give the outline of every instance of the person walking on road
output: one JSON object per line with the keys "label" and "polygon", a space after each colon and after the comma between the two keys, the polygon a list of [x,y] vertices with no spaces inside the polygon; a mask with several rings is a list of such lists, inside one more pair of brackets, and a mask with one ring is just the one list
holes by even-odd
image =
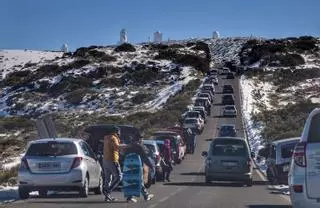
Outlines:
{"label": "person walking on road", "polygon": [[[138,138],[132,138],[131,142],[128,145],[125,150],[125,156],[131,153],[134,153],[139,155],[143,164],[141,168],[143,168],[144,164],[147,165],[154,175],[155,171],[155,169],[152,164],[148,157],[146,152],[144,148],[141,143],[140,139]],[[147,190],[144,185],[143,175],[142,177],[141,188],[141,192],[145,200],[147,201],[151,200],[154,196],[153,194],[149,194]],[[127,202],[137,202],[137,198],[136,200],[133,196],[127,198]]]}
{"label": "person walking on road", "polygon": [[120,166],[119,162],[120,140],[119,135],[120,137],[120,130],[118,127],[114,126],[109,129],[108,133],[104,136],[104,145],[103,160],[103,164],[105,179],[104,188],[105,202],[109,202],[117,200],[111,196],[111,192],[118,186],[122,179],[122,175]]}
{"label": "person walking on road", "polygon": [[195,130],[193,130],[189,128],[185,131],[189,132],[187,134],[187,147],[188,153],[193,154],[194,154],[194,152],[196,145],[196,134]]}
{"label": "person walking on road", "polygon": [[171,149],[171,144],[169,139],[165,139],[164,141],[163,152],[163,160],[162,158],[161,164],[163,171],[163,181],[168,180],[166,181],[170,182],[170,174],[173,168],[172,167]]}

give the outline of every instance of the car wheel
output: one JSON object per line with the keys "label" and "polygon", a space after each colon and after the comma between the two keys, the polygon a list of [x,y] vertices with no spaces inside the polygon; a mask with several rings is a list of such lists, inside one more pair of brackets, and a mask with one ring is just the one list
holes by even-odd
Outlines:
{"label": "car wheel", "polygon": [[29,190],[22,188],[18,187],[20,188],[18,190],[20,199],[25,199],[29,198]]}
{"label": "car wheel", "polygon": [[247,180],[245,183],[248,187],[252,187],[253,183],[252,177],[251,179]]}
{"label": "car wheel", "polygon": [[211,182],[210,178],[206,176],[205,178],[205,182],[206,184],[210,184]]}
{"label": "car wheel", "polygon": [[103,181],[102,172],[99,179],[99,183],[98,188],[97,186],[94,190],[94,193],[97,195],[101,195],[103,192]]}
{"label": "car wheel", "polygon": [[39,190],[38,193],[39,193],[39,197],[42,198],[46,198],[47,196],[48,191],[46,190]]}
{"label": "car wheel", "polygon": [[89,193],[89,181],[88,177],[86,177],[83,185],[80,189],[79,195],[84,198],[88,197]]}

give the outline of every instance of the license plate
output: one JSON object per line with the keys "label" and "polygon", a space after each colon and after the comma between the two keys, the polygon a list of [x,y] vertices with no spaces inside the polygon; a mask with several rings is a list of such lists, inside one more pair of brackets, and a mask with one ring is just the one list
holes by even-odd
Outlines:
{"label": "license plate", "polygon": [[230,167],[236,166],[238,164],[234,162],[224,162],[223,165]]}
{"label": "license plate", "polygon": [[44,163],[39,163],[38,165],[39,169],[60,169],[61,166],[60,163],[56,162],[48,162]]}
{"label": "license plate", "polygon": [[283,172],[289,172],[290,166],[289,165],[285,165],[284,167],[283,165]]}

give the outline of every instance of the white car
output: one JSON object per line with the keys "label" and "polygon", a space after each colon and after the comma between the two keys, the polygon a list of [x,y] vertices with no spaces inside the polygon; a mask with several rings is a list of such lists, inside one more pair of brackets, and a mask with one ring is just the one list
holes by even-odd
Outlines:
{"label": "white car", "polygon": [[201,127],[203,127],[205,122],[200,113],[201,112],[195,111],[189,111],[185,114],[185,118],[195,118],[199,120],[201,125]]}
{"label": "white car", "polygon": [[202,132],[203,128],[204,128],[202,124],[199,119],[195,118],[185,118],[183,122],[183,128],[189,128],[197,130],[198,133]]}
{"label": "white car", "polygon": [[18,191],[21,199],[25,199],[29,197],[29,193],[33,191],[39,191],[40,197],[46,197],[48,190],[67,191],[79,191],[80,197],[87,197],[89,190],[93,190],[97,194],[102,194],[103,180],[102,169],[98,160],[91,148],[86,142],[80,139],[66,138],[42,139],[30,142],[26,152],[22,159],[18,174],[18,180],[19,184]]}
{"label": "white car", "polygon": [[320,108],[315,108],[310,114],[306,121],[299,143],[295,147],[292,158],[291,163],[290,170],[288,176],[288,181],[290,192],[290,196],[293,208],[319,208],[320,206],[320,148]]}
{"label": "white car", "polygon": [[226,105],[223,110],[223,116],[237,116],[237,111],[235,105]]}

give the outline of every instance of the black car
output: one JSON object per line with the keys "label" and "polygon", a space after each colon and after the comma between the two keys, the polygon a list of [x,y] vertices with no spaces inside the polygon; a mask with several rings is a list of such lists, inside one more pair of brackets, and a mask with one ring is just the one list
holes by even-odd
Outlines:
{"label": "black car", "polygon": [[223,93],[233,93],[234,91],[232,86],[230,85],[224,85],[223,88]]}
{"label": "black car", "polygon": [[208,90],[212,92],[213,95],[215,92],[215,88],[213,86],[205,85],[200,89],[203,90]]}
{"label": "black car", "polygon": [[195,106],[201,106],[205,107],[206,111],[207,111],[207,115],[210,115],[211,113],[211,106],[208,99],[206,98],[197,98],[195,101],[194,107]]}
{"label": "black car", "polygon": [[230,73],[227,73],[226,79],[234,79],[234,75],[231,71]]}
{"label": "black car", "polygon": [[232,95],[223,95],[222,100],[222,104],[225,105],[234,105],[235,104],[234,100],[234,96]]}
{"label": "black car", "polygon": [[231,124],[223,124],[219,129],[219,137],[236,137],[237,135],[235,125]]}

